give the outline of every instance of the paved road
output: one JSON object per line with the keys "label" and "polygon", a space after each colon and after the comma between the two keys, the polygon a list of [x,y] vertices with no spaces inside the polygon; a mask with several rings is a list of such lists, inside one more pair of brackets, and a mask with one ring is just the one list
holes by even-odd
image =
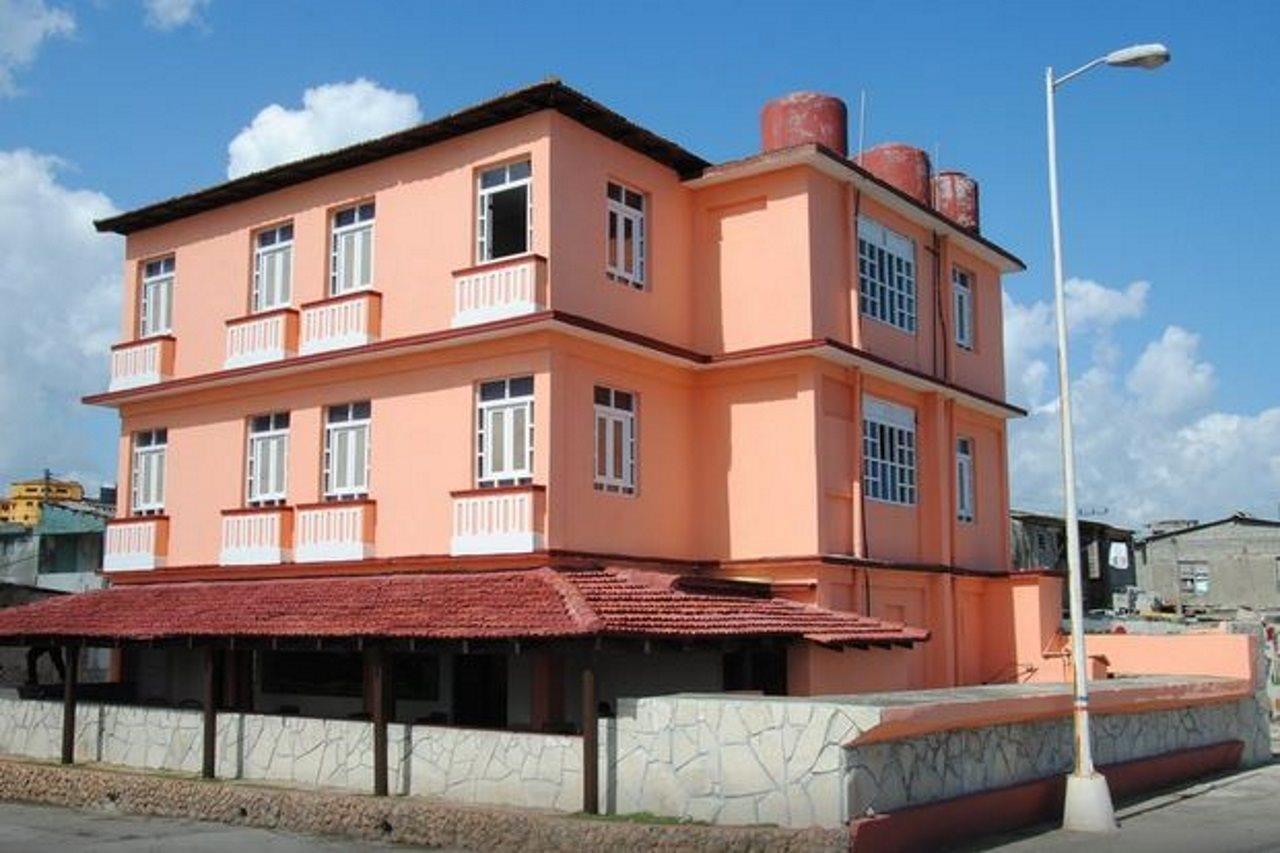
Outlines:
{"label": "paved road", "polygon": [[990,840],[967,850],[1000,851],[1004,853],[1107,853],[1114,850],[1129,853],[1202,853],[1269,853],[1280,850],[1280,762],[1268,766],[1185,788],[1126,805],[1119,810],[1120,831],[1104,836],[1070,833],[1059,829],[1009,838]]}
{"label": "paved road", "polygon": [[405,846],[354,842],[341,839],[322,839],[266,830],[184,820],[140,817],[89,812],[46,806],[0,803],[0,853],[32,853],[36,851],[55,851],[59,853],[140,853],[179,851],[194,853],[244,853],[262,851],[269,853],[366,853],[416,850]]}

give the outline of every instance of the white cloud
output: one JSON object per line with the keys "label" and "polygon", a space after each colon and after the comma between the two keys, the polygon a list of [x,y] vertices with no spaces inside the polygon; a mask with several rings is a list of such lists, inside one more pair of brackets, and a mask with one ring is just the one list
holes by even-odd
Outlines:
{"label": "white cloud", "polygon": [[202,23],[202,11],[210,5],[211,0],[144,0],[145,20],[148,26],[158,30],[167,31],[188,25],[198,25]]}
{"label": "white cloud", "polygon": [[261,110],[249,125],[240,131],[228,146],[228,177],[233,178],[280,164],[390,133],[421,122],[422,114],[415,95],[382,88],[372,81],[361,78],[353,82],[322,85],[305,90],[302,109],[290,109],[276,103]]}
{"label": "white cloud", "polygon": [[41,0],[0,0],[0,98],[15,96],[19,91],[15,78],[15,73],[33,62],[45,41],[50,38],[70,36],[75,30],[75,20],[71,13],[63,9],[49,7]]}
{"label": "white cloud", "polygon": [[114,414],[81,406],[79,396],[106,388],[108,351],[119,326],[120,245],[118,238],[97,235],[91,220],[117,212],[110,199],[97,192],[69,188],[60,179],[65,165],[55,157],[21,149],[0,152],[0,301],[7,307],[0,315],[0,337],[5,353],[0,367],[0,481],[32,475],[49,466],[55,473],[81,477],[91,483],[114,479]]}
{"label": "white cloud", "polygon": [[[1199,356],[1199,335],[1174,325],[1149,342],[1127,370],[1112,334],[1117,324],[1143,316],[1150,287],[1142,281],[1120,290],[1093,282],[1073,282],[1070,288],[1071,352],[1078,371],[1072,382],[1078,490],[1082,511],[1106,511],[1101,520],[1138,527],[1164,517],[1216,518],[1238,509],[1271,516],[1280,497],[1280,406],[1254,414],[1213,411],[1214,367]],[[1010,397],[1032,413],[1011,428],[1010,463],[1014,506],[1060,512],[1061,473],[1052,303],[1046,300],[1020,304],[1005,293],[1007,356]]]}

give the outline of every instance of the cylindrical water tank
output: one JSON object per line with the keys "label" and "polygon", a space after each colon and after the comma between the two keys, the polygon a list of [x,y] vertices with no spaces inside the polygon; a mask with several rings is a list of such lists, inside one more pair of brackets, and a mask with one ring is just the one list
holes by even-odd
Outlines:
{"label": "cylindrical water tank", "polygon": [[901,143],[892,142],[878,145],[862,152],[856,160],[863,168],[927,206],[931,203],[932,187],[931,183],[932,173],[930,161],[926,152],[918,148]]}
{"label": "cylindrical water tank", "polygon": [[761,112],[761,127],[762,147],[765,152],[807,143],[817,143],[847,157],[847,110],[843,100],[832,96],[813,92],[795,92],[767,102]]}
{"label": "cylindrical water tank", "polygon": [[934,203],[938,212],[966,229],[976,232],[980,231],[979,204],[979,189],[977,181],[960,171],[942,171],[934,179]]}

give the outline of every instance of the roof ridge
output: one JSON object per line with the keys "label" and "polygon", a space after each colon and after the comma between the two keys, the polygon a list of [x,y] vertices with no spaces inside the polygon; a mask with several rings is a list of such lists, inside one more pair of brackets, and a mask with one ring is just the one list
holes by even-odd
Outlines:
{"label": "roof ridge", "polygon": [[570,618],[582,626],[584,633],[598,633],[604,628],[604,622],[581,591],[557,569],[547,566],[533,571],[544,578],[559,595]]}

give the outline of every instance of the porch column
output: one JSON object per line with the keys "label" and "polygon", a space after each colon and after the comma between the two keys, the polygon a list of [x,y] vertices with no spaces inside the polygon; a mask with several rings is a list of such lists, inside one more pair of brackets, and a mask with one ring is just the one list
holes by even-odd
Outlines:
{"label": "porch column", "polygon": [[205,645],[203,652],[203,744],[202,777],[208,779],[215,779],[216,755],[216,706],[215,701],[216,671],[216,651],[212,645]]}
{"label": "porch column", "polygon": [[374,792],[375,796],[388,796],[388,764],[387,760],[388,740],[387,708],[386,697],[387,689],[385,667],[385,655],[381,646],[373,645],[365,649],[365,659],[366,675],[365,681],[366,697],[366,706],[370,709],[373,728],[373,760]]}
{"label": "porch column", "polygon": [[73,644],[67,644],[63,649],[65,660],[65,667],[61,756],[61,764],[71,765],[74,760],[75,733],[76,685],[78,679],[79,647]]}
{"label": "porch column", "polygon": [[583,811],[587,814],[598,814],[598,709],[594,669],[589,665],[582,672],[582,694],[583,760]]}

